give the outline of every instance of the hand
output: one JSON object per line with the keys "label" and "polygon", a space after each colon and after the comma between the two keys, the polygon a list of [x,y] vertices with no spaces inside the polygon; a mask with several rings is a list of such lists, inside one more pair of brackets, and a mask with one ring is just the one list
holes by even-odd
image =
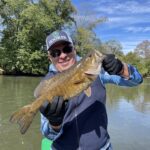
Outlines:
{"label": "hand", "polygon": [[50,124],[53,126],[57,126],[61,125],[62,122],[66,111],[67,110],[68,102],[67,100],[64,101],[62,97],[57,96],[55,97],[54,98],[51,104],[50,104],[47,100],[44,104],[40,109],[40,112],[48,119]]}
{"label": "hand", "polygon": [[123,69],[123,64],[117,57],[116,59],[114,54],[107,54],[102,63],[102,65],[105,71],[106,71],[111,75],[120,75]]}

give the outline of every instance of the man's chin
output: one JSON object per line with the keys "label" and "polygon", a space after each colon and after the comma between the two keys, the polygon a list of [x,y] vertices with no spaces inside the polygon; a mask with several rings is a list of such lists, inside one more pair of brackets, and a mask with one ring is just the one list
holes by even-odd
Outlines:
{"label": "man's chin", "polygon": [[63,71],[64,71],[68,69],[72,66],[73,66],[74,63],[67,63],[69,64],[65,63],[60,65],[60,70]]}
{"label": "man's chin", "polygon": [[61,66],[61,71],[64,71],[70,68],[72,65],[65,65]]}

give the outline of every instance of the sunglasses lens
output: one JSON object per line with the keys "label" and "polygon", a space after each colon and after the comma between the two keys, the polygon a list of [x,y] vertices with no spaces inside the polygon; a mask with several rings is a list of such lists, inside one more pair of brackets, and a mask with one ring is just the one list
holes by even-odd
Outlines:
{"label": "sunglasses lens", "polygon": [[61,54],[61,50],[57,49],[53,49],[55,50],[51,50],[50,55],[55,58],[55,57],[59,57]]}
{"label": "sunglasses lens", "polygon": [[72,52],[73,48],[74,47],[67,45],[69,46],[65,46],[63,49],[63,53],[66,53],[67,54]]}
{"label": "sunglasses lens", "polygon": [[53,58],[58,57],[60,56],[62,52],[66,54],[68,54],[72,52],[73,48],[71,45],[69,45],[65,46],[62,50],[62,51],[58,49],[54,49],[50,51],[50,54]]}

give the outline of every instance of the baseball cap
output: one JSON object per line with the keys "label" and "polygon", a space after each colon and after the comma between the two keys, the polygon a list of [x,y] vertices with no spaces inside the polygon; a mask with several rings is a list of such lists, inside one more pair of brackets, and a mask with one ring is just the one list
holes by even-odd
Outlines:
{"label": "baseball cap", "polygon": [[52,46],[58,42],[62,42],[61,41],[63,42],[64,41],[69,43],[73,45],[73,42],[71,38],[66,32],[61,30],[62,31],[55,31],[51,33],[51,34],[47,36],[46,41],[46,46],[48,51]]}

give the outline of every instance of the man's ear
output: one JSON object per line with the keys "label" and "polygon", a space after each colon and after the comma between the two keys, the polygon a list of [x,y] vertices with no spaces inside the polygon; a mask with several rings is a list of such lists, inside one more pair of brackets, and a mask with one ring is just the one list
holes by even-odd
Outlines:
{"label": "man's ear", "polygon": [[75,54],[76,56],[76,52],[77,53],[75,48],[73,48]]}
{"label": "man's ear", "polygon": [[52,62],[49,50],[48,53],[48,60]]}

